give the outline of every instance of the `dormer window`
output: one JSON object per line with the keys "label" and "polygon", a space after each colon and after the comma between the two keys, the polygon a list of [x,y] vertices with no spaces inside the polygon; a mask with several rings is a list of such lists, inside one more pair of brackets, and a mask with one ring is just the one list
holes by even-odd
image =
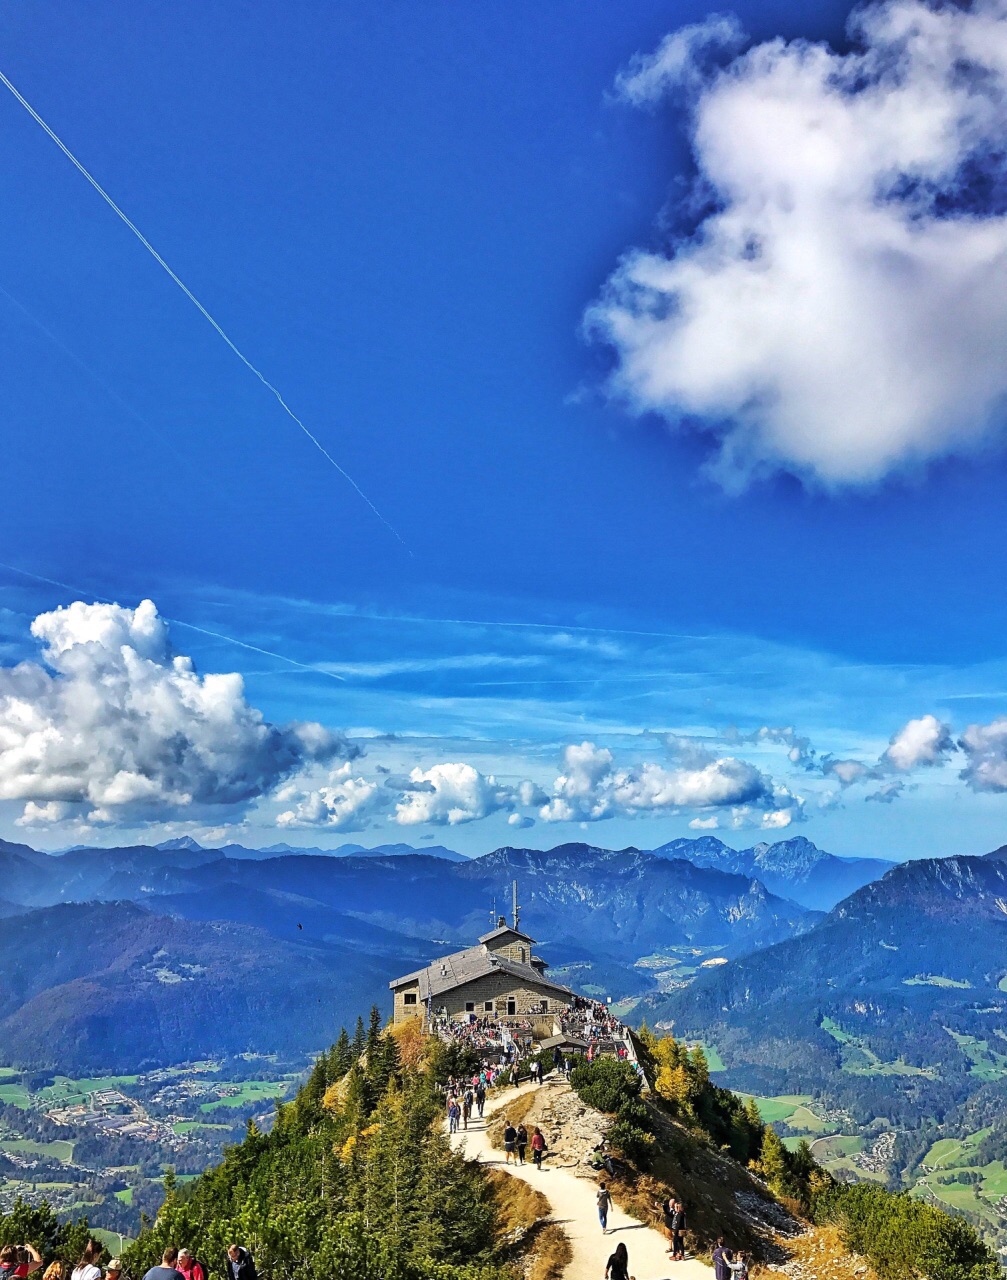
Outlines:
{"label": "dormer window", "polygon": [[521,964],[526,963],[526,950],[523,946],[520,949],[520,960]]}

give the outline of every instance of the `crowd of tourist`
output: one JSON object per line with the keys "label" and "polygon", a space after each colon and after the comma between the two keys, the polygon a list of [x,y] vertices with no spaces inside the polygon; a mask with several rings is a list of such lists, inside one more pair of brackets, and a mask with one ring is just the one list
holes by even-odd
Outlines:
{"label": "crowd of tourist", "polygon": [[[114,1257],[102,1268],[100,1261],[105,1248],[97,1239],[89,1239],[77,1264],[72,1268],[54,1260],[45,1270],[42,1280],[130,1280],[119,1257]],[[208,1268],[187,1248],[169,1247],[164,1253],[160,1264],[149,1269],[142,1280],[208,1280]],[[24,1280],[42,1268],[43,1260],[35,1247],[29,1243],[4,1245],[0,1250],[0,1280]],[[235,1243],[229,1246],[222,1268],[227,1280],[258,1280],[254,1259],[247,1249]]]}

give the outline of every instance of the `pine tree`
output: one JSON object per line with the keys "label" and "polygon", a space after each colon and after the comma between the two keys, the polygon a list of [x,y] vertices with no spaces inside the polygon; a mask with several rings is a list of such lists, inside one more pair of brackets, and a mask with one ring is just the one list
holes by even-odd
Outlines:
{"label": "pine tree", "polygon": [[358,1016],[355,1032],[352,1042],[352,1049],[353,1061],[357,1063],[364,1051],[366,1043],[366,1035],[365,1028],[362,1016]]}
{"label": "pine tree", "polygon": [[330,1083],[343,1078],[353,1064],[353,1054],[347,1030],[344,1026],[332,1050]]}

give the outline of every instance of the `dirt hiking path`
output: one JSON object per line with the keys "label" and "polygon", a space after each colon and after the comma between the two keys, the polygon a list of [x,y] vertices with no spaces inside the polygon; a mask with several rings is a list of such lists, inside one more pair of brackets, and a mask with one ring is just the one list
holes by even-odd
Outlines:
{"label": "dirt hiking path", "polygon": [[[607,1261],[619,1241],[625,1242],[629,1253],[629,1274],[637,1280],[712,1280],[713,1270],[696,1259],[673,1262],[667,1254],[668,1240],[660,1233],[630,1216],[613,1204],[608,1215],[609,1234],[603,1234],[597,1215],[596,1197],[598,1185],[585,1168],[584,1177],[566,1168],[549,1168],[548,1154],[540,1172],[530,1161],[530,1148],[527,1165],[506,1165],[503,1152],[491,1146],[487,1132],[488,1121],[518,1097],[537,1086],[527,1085],[508,1091],[501,1099],[493,1098],[484,1119],[470,1119],[468,1129],[451,1136],[452,1147],[469,1158],[522,1179],[548,1197],[552,1221],[561,1224],[569,1239],[573,1256],[564,1273],[564,1280],[603,1280]],[[565,1083],[547,1081],[540,1089],[569,1088]]]}

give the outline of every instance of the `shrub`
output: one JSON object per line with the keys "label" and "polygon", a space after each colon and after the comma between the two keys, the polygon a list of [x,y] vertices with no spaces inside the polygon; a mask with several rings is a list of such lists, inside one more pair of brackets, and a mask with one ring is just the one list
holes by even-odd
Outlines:
{"label": "shrub", "polygon": [[629,1063],[613,1057],[603,1056],[590,1063],[584,1062],[573,1069],[571,1075],[571,1085],[586,1104],[600,1111],[610,1114],[617,1114],[624,1105],[638,1099],[641,1087],[641,1082],[635,1070]]}

